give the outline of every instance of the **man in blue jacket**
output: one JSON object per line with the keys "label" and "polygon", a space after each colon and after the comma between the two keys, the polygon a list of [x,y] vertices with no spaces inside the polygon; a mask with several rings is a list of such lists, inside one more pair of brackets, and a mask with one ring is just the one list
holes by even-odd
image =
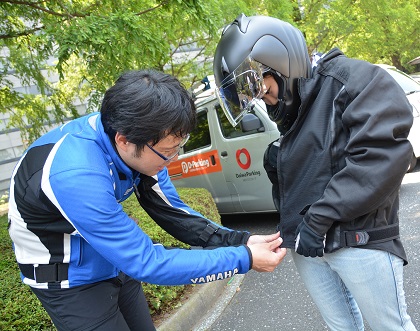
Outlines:
{"label": "man in blue jacket", "polygon": [[[187,92],[175,77],[151,70],[144,70],[124,73],[105,94],[100,111],[69,122],[46,134],[33,143],[18,162],[11,179],[9,210],[9,230],[23,282],[29,285],[42,303],[58,330],[154,330],[140,281],[162,285],[199,284],[248,272],[251,268],[260,271],[273,271],[285,256],[285,249],[278,248],[282,241],[278,234],[260,236],[221,227],[199,214],[181,201],[169,178],[166,166],[177,157],[181,147],[185,144],[196,122],[195,107]],[[154,243],[123,210],[120,203],[134,192],[145,211],[166,231],[180,240],[191,245],[212,248],[204,250],[165,249],[162,245]]]}
{"label": "man in blue jacket", "polygon": [[348,58],[338,49],[333,49],[320,58],[313,69],[304,37],[300,30],[288,23],[272,17],[260,16],[248,17],[242,14],[223,31],[214,58],[214,74],[222,107],[232,123],[237,124],[245,113],[251,110],[255,102],[260,99],[265,102],[268,115],[277,125],[282,137],[268,148],[266,155],[265,167],[273,186],[274,199],[280,215],[278,228],[284,241],[282,246],[290,249],[296,268],[329,328],[337,331],[364,330],[362,314],[374,331],[416,330],[406,308],[403,284],[403,265],[407,264],[407,258],[399,233],[399,189],[413,153],[410,143],[407,139],[413,120],[412,109],[403,90],[385,70],[367,62]]}

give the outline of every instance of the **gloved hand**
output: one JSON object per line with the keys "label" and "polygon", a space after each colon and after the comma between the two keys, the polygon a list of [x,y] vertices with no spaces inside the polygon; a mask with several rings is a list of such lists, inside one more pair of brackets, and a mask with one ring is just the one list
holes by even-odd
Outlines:
{"label": "gloved hand", "polygon": [[325,236],[321,236],[316,233],[307,225],[305,221],[302,221],[297,228],[296,233],[296,239],[295,248],[295,252],[306,257],[322,257],[324,253],[325,241]]}

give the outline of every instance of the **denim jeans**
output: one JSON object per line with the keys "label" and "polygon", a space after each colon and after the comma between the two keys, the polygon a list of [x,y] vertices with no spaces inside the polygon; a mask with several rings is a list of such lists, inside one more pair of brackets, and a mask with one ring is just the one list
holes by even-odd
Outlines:
{"label": "denim jeans", "polygon": [[364,331],[363,316],[373,331],[412,331],[416,330],[408,314],[403,287],[403,261],[398,257],[385,251],[355,248],[343,248],[333,253],[327,254],[320,258],[303,257],[291,249],[291,253],[298,271],[304,283],[321,314],[330,329],[336,331]]}

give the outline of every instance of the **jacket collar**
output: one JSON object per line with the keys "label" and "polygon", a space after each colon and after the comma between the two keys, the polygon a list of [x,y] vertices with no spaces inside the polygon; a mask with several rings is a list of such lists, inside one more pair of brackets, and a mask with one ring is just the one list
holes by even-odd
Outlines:
{"label": "jacket collar", "polygon": [[118,171],[120,178],[133,179],[133,170],[126,165],[119,155],[114,145],[111,141],[107,133],[105,133],[101,120],[101,116],[99,112],[90,114],[88,120],[91,126],[97,133],[97,142],[104,151],[104,153],[109,163],[113,163]]}

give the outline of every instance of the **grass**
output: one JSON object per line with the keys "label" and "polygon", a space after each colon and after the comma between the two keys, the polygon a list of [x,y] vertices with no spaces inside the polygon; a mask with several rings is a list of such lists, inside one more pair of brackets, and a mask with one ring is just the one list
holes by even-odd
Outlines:
{"label": "grass", "polygon": [[[36,297],[29,288],[21,282],[14,254],[11,247],[11,241],[7,229],[7,215],[0,216],[0,252],[1,256],[0,267],[0,330],[37,331],[45,331],[56,330],[49,317]],[[190,290],[192,285],[184,286],[160,286],[144,283],[144,291],[149,304],[150,313],[155,320],[165,313],[169,312],[180,304],[184,294]],[[165,232],[143,211],[133,194],[133,196],[123,203],[124,209],[150,237],[166,246],[189,247]],[[206,217],[220,224],[220,217],[215,204],[209,192],[204,189],[194,189],[182,188],[177,190],[182,199],[190,206],[201,213]]]}

